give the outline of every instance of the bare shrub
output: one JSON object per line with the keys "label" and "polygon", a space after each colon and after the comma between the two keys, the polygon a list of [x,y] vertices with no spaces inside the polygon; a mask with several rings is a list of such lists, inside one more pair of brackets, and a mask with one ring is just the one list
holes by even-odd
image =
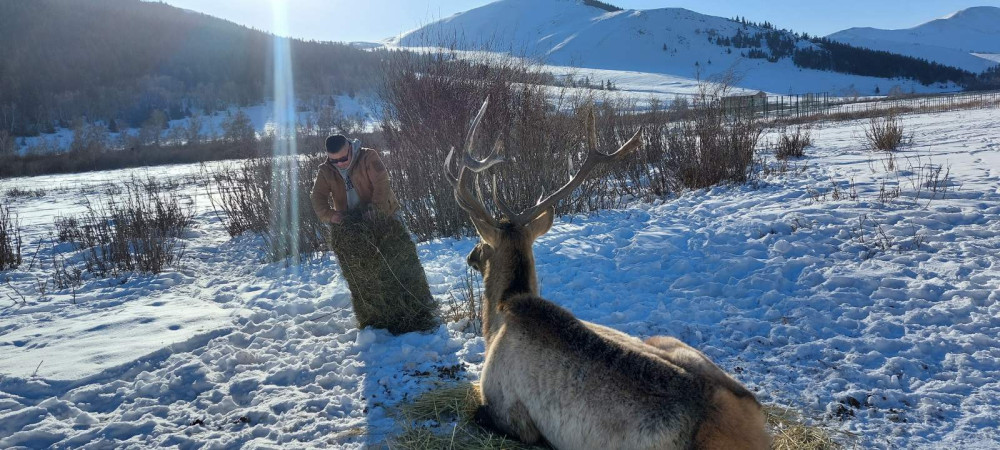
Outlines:
{"label": "bare shrub", "polygon": [[17,145],[14,137],[8,131],[4,129],[0,129],[0,155],[6,155],[13,154],[17,152]]}
{"label": "bare shrub", "polygon": [[249,231],[260,233],[267,231],[269,227],[270,207],[270,184],[272,180],[271,160],[264,158],[253,158],[225,165],[213,172],[205,174],[212,180],[209,184],[209,198],[215,210],[224,214],[225,220],[224,225],[230,236],[237,236]]}
{"label": "bare shrub", "polygon": [[788,132],[784,127],[781,131],[775,152],[776,159],[785,159],[791,157],[799,158],[804,156],[804,148],[811,145],[811,133],[807,130],[803,130],[802,127],[796,127],[794,132]]}
{"label": "bare shrub", "polygon": [[919,232],[915,226],[905,232],[899,231],[891,234],[886,224],[881,223],[875,218],[870,217],[866,214],[860,214],[856,228],[852,226],[850,233],[854,242],[860,245],[861,249],[859,256],[864,260],[870,259],[880,254],[894,250],[898,253],[917,250],[926,242],[927,237]]}
{"label": "bare shrub", "polygon": [[745,183],[755,176],[754,167],[757,143],[763,130],[753,113],[748,110],[725,110],[719,105],[705,105],[693,111],[693,119],[670,127],[667,136],[667,157],[675,168],[681,184],[686,188],[699,189],[722,183]]}
{"label": "bare shrub", "polygon": [[[598,148],[617,149],[640,128],[644,129],[642,148],[614,166],[603,169],[579,186],[555,211],[558,215],[624,207],[631,201],[642,201],[670,194],[684,188],[701,188],[720,183],[745,183],[757,176],[756,147],[763,128],[750,109],[725,111],[717,99],[728,89],[727,79],[705,84],[704,92],[690,109],[666,109],[655,101],[647,111],[639,112],[634,102],[606,93],[570,96],[565,89],[551,86],[551,76],[541,72],[541,67],[506,54],[478,53],[473,57],[448,52],[429,55],[389,54],[378,99],[383,115],[381,127],[388,152],[385,159],[404,216],[411,229],[420,239],[467,234],[472,229],[467,217],[457,206],[441,167],[449,150],[463,145],[468,124],[486,97],[491,103],[481,123],[475,144],[481,151],[499,141],[506,162],[491,169],[504,183],[497,194],[517,209],[532,206],[543,193],[555,191],[564,184],[587,153],[586,119],[592,112],[596,119],[596,140]],[[484,202],[491,209],[492,198]]]}
{"label": "bare shrub", "polygon": [[[390,55],[384,71],[385,79],[379,93],[379,101],[384,112],[381,127],[390,151],[385,159],[394,191],[400,200],[403,214],[413,231],[422,238],[438,236],[455,236],[468,232],[467,216],[457,207],[448,184],[440,168],[450,148],[462,146],[467,125],[485,97],[489,97],[492,106],[479,129],[484,140],[491,143],[499,139],[504,140],[506,155],[515,160],[522,155],[512,155],[530,147],[536,159],[553,156],[548,152],[534,146],[544,139],[541,129],[547,128],[544,118],[548,106],[542,92],[531,84],[518,85],[517,81],[528,79],[539,74],[535,69],[517,59],[499,56],[486,56],[480,65],[461,60],[456,54],[418,55],[400,52]],[[540,132],[519,137],[527,141],[513,144],[512,129],[523,123],[532,123],[538,126]],[[546,161],[540,170],[553,169],[554,161]]]}
{"label": "bare shrub", "polygon": [[[399,53],[389,56],[379,100],[384,115],[381,127],[388,151],[385,159],[403,214],[411,229],[420,239],[464,235],[472,229],[467,217],[457,206],[441,167],[449,149],[463,145],[468,124],[486,97],[491,105],[479,128],[478,145],[485,147],[499,141],[507,163],[493,169],[504,181],[501,194],[513,207],[525,207],[533,204],[543,192],[552,192],[564,183],[586,154],[585,117],[593,109],[599,125],[597,140],[601,147],[617,148],[641,126],[638,115],[627,114],[613,98],[598,99],[558,97],[554,102],[551,97],[565,91],[543,86],[552,79],[537,66],[520,59],[496,53],[470,60],[462,60],[455,54],[416,55]],[[633,155],[621,165],[585,182],[571,198],[558,206],[557,214],[623,206],[629,197],[645,195],[649,177],[649,169],[633,167],[644,157]]]}
{"label": "bare shrub", "polygon": [[15,198],[38,198],[46,196],[46,191],[43,189],[24,189],[17,187],[13,187],[5,190],[5,196],[12,199]]}
{"label": "bare shrub", "polygon": [[900,146],[904,143],[904,128],[898,114],[894,111],[890,110],[885,115],[872,117],[869,119],[868,124],[865,129],[865,135],[868,146],[871,150],[892,151],[898,150]]}
{"label": "bare shrub", "polygon": [[224,215],[227,232],[233,237],[248,232],[261,233],[265,241],[265,250],[271,261],[307,256],[326,248],[325,236],[329,227],[319,221],[312,209],[309,195],[320,165],[326,157],[324,153],[312,157],[254,158],[227,165],[207,175],[210,179],[210,199],[215,209]]}
{"label": "bare shrub", "polygon": [[83,284],[83,271],[80,267],[68,265],[65,257],[61,256],[58,252],[52,251],[52,276],[51,280],[55,288],[63,290],[68,289],[72,289],[72,293],[75,301],[76,288]]}
{"label": "bare shrub", "polygon": [[87,211],[78,217],[56,218],[56,226],[61,239],[71,242],[76,249],[82,251],[88,272],[102,277],[117,276],[130,272],[158,273],[179,261],[184,251],[178,239],[191,223],[192,213],[190,208],[183,205],[178,195],[172,192],[164,192],[150,187],[156,185],[142,182],[135,178],[124,183],[122,193],[95,204],[88,202]]}
{"label": "bare shrub", "polygon": [[74,128],[73,133],[73,138],[68,151],[76,153],[100,153],[106,151],[109,145],[109,137],[107,127],[98,123],[90,123],[78,122]]}
{"label": "bare shrub", "polygon": [[0,205],[0,271],[3,271],[16,268],[22,263],[22,248],[21,229],[16,213],[12,212],[8,205]]}
{"label": "bare shrub", "polygon": [[462,277],[457,294],[450,292],[446,311],[443,314],[444,319],[449,322],[466,321],[465,330],[481,335],[482,331],[481,309],[482,301],[482,283],[480,274],[470,267],[466,267],[466,274]]}
{"label": "bare shrub", "polygon": [[58,242],[70,242],[81,227],[80,222],[77,217],[73,216],[68,217],[56,216],[54,220]]}

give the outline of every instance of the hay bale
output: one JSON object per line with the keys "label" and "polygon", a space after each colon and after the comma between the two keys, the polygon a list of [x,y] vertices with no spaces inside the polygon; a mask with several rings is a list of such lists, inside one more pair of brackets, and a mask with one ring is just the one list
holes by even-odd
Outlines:
{"label": "hay bale", "polygon": [[394,334],[429,330],[437,326],[437,309],[416,251],[416,247],[403,224],[393,217],[379,214],[370,220],[358,214],[349,214],[340,225],[332,226],[329,242],[330,247],[337,257],[350,290],[353,308],[360,327],[369,326],[386,329]]}

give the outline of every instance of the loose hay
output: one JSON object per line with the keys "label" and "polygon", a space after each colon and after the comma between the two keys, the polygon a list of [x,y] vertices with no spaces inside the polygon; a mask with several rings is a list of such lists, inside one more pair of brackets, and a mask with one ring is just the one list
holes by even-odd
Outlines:
{"label": "loose hay", "polygon": [[330,235],[330,246],[337,257],[351,292],[352,305],[360,327],[369,326],[386,329],[394,334],[429,330],[437,326],[437,309],[416,251],[416,247],[404,226],[395,218],[379,214],[371,220],[363,218],[359,213],[346,216],[342,224],[333,226]]}
{"label": "loose hay", "polygon": [[806,425],[795,411],[775,405],[766,405],[764,408],[769,428],[774,438],[771,449],[778,450],[837,450],[844,447],[834,439],[831,430],[815,425]]}
{"label": "loose hay", "polygon": [[[471,421],[476,410],[480,405],[479,386],[471,383],[457,383],[426,392],[398,409],[404,432],[393,439],[390,447],[411,450],[448,449],[464,450],[481,449],[539,449],[483,429]],[[774,438],[772,450],[836,450],[844,448],[832,435],[838,432],[814,425],[806,425],[795,411],[775,405],[765,405],[768,427]],[[441,430],[417,425],[432,423]],[[842,437],[849,440],[850,435]]]}
{"label": "loose hay", "polygon": [[[458,450],[494,449],[532,450],[541,448],[524,444],[516,440],[482,429],[471,420],[476,410],[481,404],[478,385],[470,383],[459,383],[428,391],[400,408],[399,413],[404,432],[392,439],[389,448],[411,450],[451,449]],[[439,431],[415,424],[428,424],[443,425]]]}

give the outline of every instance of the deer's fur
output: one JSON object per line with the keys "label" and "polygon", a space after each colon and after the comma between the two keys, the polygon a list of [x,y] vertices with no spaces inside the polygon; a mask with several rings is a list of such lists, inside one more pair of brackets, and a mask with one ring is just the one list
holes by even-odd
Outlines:
{"label": "deer's fur", "polygon": [[[476,414],[477,421],[529,443],[546,442],[559,449],[765,449],[771,445],[761,408],[753,394],[695,349],[672,337],[653,337],[644,342],[616,330],[576,319],[569,311],[539,296],[532,243],[551,228],[554,216],[551,198],[566,194],[564,188],[538,204],[544,207],[513,216],[499,198],[496,202],[507,218],[498,222],[486,213],[482,201],[465,188],[467,168],[476,173],[496,163],[498,158],[476,161],[468,155],[454,178],[456,200],[469,212],[481,240],[468,257],[468,263],[484,275],[483,333],[486,341],[486,356],[481,375],[482,408]],[[597,156],[614,157],[638,141],[639,133],[616,153]],[[485,102],[469,133],[469,148],[475,128],[485,109]],[[584,168],[594,167],[589,157]],[[587,176],[583,168],[576,177]]]}

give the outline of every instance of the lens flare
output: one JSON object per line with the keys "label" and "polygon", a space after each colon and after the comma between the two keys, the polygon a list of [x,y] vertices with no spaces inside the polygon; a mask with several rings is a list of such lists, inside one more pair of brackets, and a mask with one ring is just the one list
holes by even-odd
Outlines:
{"label": "lens flare", "polygon": [[272,180],[273,229],[276,236],[274,244],[285,251],[292,268],[298,267],[299,257],[299,216],[298,187],[299,189],[296,137],[296,101],[294,89],[292,61],[287,12],[287,4],[282,1],[272,1],[272,7],[274,23],[273,56],[273,118],[274,122]]}

